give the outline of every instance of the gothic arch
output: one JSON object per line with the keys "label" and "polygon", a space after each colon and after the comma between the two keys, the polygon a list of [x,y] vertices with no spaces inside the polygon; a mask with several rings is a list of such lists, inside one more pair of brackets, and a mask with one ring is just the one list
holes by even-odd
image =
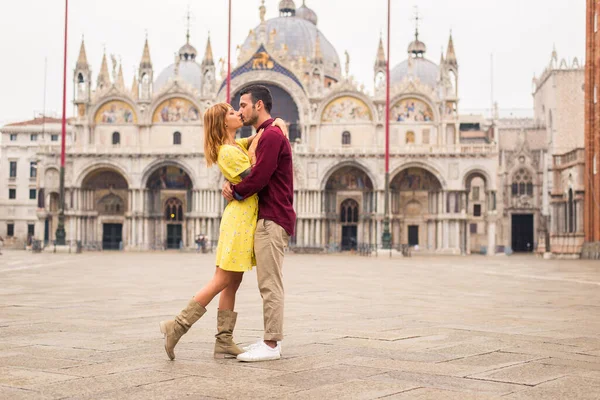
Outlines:
{"label": "gothic arch", "polygon": [[344,167],[354,167],[364,172],[371,181],[375,192],[378,188],[378,182],[374,175],[371,172],[368,167],[364,165],[357,161],[349,160],[351,161],[338,162],[328,168],[324,174],[320,184],[320,190],[326,190],[327,182],[335,172]]}
{"label": "gothic arch", "polygon": [[185,163],[179,160],[169,159],[164,160],[158,160],[151,163],[145,167],[141,175],[142,177],[140,182],[141,186],[145,188],[148,184],[148,180],[153,173],[160,167],[175,166],[182,169],[189,177],[191,179],[193,188],[196,188],[198,180],[194,170]]}
{"label": "gothic arch", "polygon": [[467,186],[469,182],[473,178],[477,176],[481,177],[485,182],[487,190],[493,190],[493,182],[490,175],[485,168],[481,167],[471,167],[463,174],[462,187],[467,191]]}
{"label": "gothic arch", "polygon": [[124,168],[117,164],[113,162],[106,161],[100,163],[96,162],[92,162],[86,166],[82,168],[75,182],[75,187],[81,187],[85,179],[88,175],[96,170],[102,169],[111,170],[121,175],[125,180],[129,188],[132,188],[133,184],[131,179]]}
{"label": "gothic arch", "polygon": [[408,161],[395,168],[394,170],[390,172],[390,182],[392,182],[395,177],[404,170],[410,168],[418,168],[423,169],[429,172],[437,179],[441,186],[442,190],[444,190],[448,187],[446,181],[443,176],[436,167],[432,166],[430,162],[426,164],[426,163],[415,161]]}
{"label": "gothic arch", "polygon": [[[231,81],[231,94],[235,93],[244,87],[256,84],[264,84],[277,86],[286,91],[292,98],[298,108],[299,113],[300,125],[303,125],[310,109],[309,100],[304,90],[294,81],[290,78],[277,72],[266,70],[252,71],[236,77]],[[216,102],[225,102],[226,90],[221,89],[217,95]],[[235,109],[239,108],[238,105],[232,105]]]}

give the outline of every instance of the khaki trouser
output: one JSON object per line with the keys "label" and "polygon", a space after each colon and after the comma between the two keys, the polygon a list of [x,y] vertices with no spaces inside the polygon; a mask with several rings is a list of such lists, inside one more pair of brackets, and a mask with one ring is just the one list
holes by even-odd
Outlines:
{"label": "khaki trouser", "polygon": [[257,276],[260,293],[263,300],[264,340],[282,341],[283,337],[284,298],[283,277],[282,269],[283,267],[284,250],[288,244],[289,236],[281,226],[271,220],[259,219],[255,234],[254,248],[257,262]]}

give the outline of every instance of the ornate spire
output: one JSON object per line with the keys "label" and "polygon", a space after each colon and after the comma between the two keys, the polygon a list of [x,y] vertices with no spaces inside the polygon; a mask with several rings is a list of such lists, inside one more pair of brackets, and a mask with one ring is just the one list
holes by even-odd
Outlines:
{"label": "ornate spire", "polygon": [[190,20],[191,16],[190,15],[190,11],[189,6],[188,6],[187,21],[187,28],[186,39],[186,43],[189,44],[190,34]]}
{"label": "ornate spire", "polygon": [[458,67],[456,56],[453,43],[452,33],[450,30],[450,33],[448,45],[446,55],[446,60],[447,64],[456,68]]}
{"label": "ornate spire", "polygon": [[444,56],[444,50],[442,46],[441,51],[440,62],[440,66],[444,65],[445,61]]}
{"label": "ornate spire", "polygon": [[125,85],[122,67],[122,61],[119,66],[118,76],[116,84],[119,89],[123,90],[125,89]]}
{"label": "ornate spire", "polygon": [[84,42],[84,38],[82,37],[81,45],[79,54],[76,66],[77,69],[87,69],[89,66],[87,59],[85,47]]}
{"label": "ornate spire", "polygon": [[[137,79],[137,75],[134,73],[133,81],[132,85],[131,94],[134,99],[137,100],[139,99],[139,84]],[[134,66],[134,70],[135,72],[135,68]]]}
{"label": "ornate spire", "polygon": [[261,23],[261,24],[265,22],[266,9],[265,4],[265,0],[263,0],[261,1],[261,5],[259,8],[259,15]]}
{"label": "ornate spire", "polygon": [[416,12],[415,10],[415,41],[411,42],[408,48],[408,53],[416,57],[422,57],[426,52],[426,45],[419,40],[419,33],[418,29],[419,25],[419,20],[423,19],[421,18],[418,12],[418,9],[415,5]]}
{"label": "ornate spire", "polygon": [[144,46],[142,58],[140,64],[140,69],[144,69],[149,68],[147,69],[152,69],[152,63],[150,55],[148,40],[147,35],[146,36],[145,44]]}
{"label": "ornate spire", "polygon": [[321,48],[319,32],[317,31],[315,43],[315,50],[314,54],[313,63],[318,64],[323,64],[323,57]]}
{"label": "ornate spire", "polygon": [[104,53],[101,66],[99,75],[97,81],[97,86],[100,87],[105,87],[109,85],[111,83],[109,71],[106,56],[106,52],[104,52]]}
{"label": "ornate spire", "polygon": [[214,65],[214,62],[212,49],[210,37],[210,33],[209,31],[207,42],[204,58],[202,62],[202,66],[212,65],[210,66]]}
{"label": "ornate spire", "polygon": [[378,47],[376,60],[375,67],[375,68],[382,67],[380,68],[385,68],[386,64],[386,59],[385,54],[382,37],[382,34],[380,34],[380,39]]}

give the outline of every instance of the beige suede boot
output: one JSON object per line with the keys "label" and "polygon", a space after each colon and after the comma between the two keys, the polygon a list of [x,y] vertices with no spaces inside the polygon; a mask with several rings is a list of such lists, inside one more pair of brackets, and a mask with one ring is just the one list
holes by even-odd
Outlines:
{"label": "beige suede boot", "polygon": [[160,329],[164,336],[164,345],[166,353],[171,360],[175,359],[174,349],[179,340],[206,311],[206,309],[192,298],[192,299],[184,309],[175,318],[175,320],[163,321],[160,322]]}
{"label": "beige suede boot", "polygon": [[214,358],[220,359],[227,358],[235,358],[240,354],[244,352],[234,343],[232,335],[236,323],[237,313],[230,310],[218,310],[217,327],[218,333],[215,335],[216,339],[214,350]]}

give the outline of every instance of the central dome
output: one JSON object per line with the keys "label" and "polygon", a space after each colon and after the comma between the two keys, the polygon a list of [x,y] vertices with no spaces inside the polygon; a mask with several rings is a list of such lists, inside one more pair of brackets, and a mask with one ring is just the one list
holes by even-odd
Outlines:
{"label": "central dome", "polygon": [[407,76],[408,79],[417,78],[423,83],[428,85],[433,88],[436,87],[439,75],[439,69],[438,65],[431,61],[420,57],[410,58],[395,66],[390,73],[391,84],[402,82]]}
{"label": "central dome", "polygon": [[[282,16],[265,21],[267,36],[275,30],[274,41],[274,47],[277,51],[287,46],[287,53],[290,58],[298,60],[302,58],[309,62],[314,58],[316,39],[318,34],[325,70],[325,75],[340,81],[341,75],[340,59],[334,47],[320,31],[314,23],[308,20],[294,16]],[[258,46],[256,44],[256,39],[252,32],[247,38],[241,49],[242,52],[254,52]],[[253,32],[259,32],[261,28],[261,24],[255,28]]]}
{"label": "central dome", "polygon": [[392,84],[401,82],[406,78],[410,79],[417,78],[423,83],[433,88],[437,86],[439,75],[439,66],[433,62],[424,58],[427,49],[426,44],[419,40],[419,34],[417,29],[415,35],[415,40],[411,42],[408,48],[408,52],[409,58],[393,68],[390,74],[390,79]]}

